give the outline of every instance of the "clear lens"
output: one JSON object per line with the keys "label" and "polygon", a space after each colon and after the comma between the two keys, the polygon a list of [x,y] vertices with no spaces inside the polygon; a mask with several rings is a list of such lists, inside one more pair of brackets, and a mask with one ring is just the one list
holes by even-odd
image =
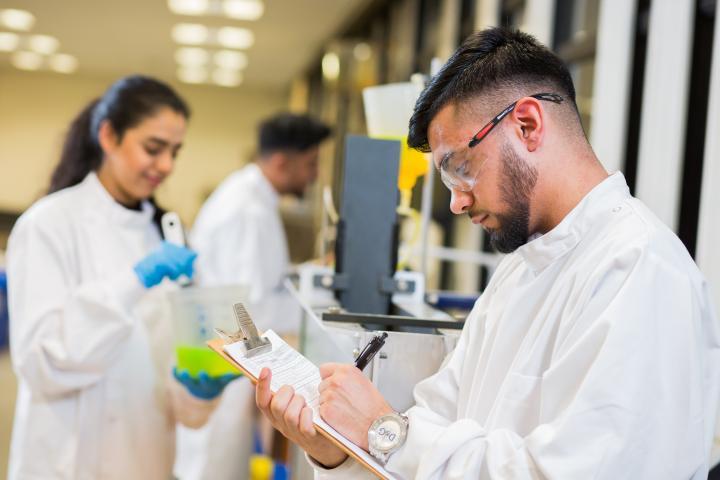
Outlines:
{"label": "clear lens", "polygon": [[465,164],[462,169],[463,173],[459,173],[460,168],[459,168],[451,163],[447,165],[447,169],[440,169],[440,176],[443,183],[449,190],[454,190],[462,192],[469,192],[474,189],[479,170],[473,167],[472,163]]}

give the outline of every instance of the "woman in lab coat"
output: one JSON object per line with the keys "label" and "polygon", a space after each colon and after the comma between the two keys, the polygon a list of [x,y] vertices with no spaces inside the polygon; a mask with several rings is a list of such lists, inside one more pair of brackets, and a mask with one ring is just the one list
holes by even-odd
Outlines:
{"label": "woman in lab coat", "polygon": [[192,274],[193,251],[162,242],[157,220],[161,212],[151,199],[155,188],[172,172],[174,159],[183,142],[189,111],[182,99],[168,86],[149,77],[133,76],[116,81],[103,96],[86,107],[70,126],[60,161],[53,174],[48,195],[36,202],[18,221],[9,239],[8,258],[9,299],[12,359],[19,385],[9,467],[10,479],[168,479],[171,475],[174,450],[174,425],[180,410],[202,416],[210,403],[193,398],[171,378],[172,339],[168,315],[164,315],[163,279]]}

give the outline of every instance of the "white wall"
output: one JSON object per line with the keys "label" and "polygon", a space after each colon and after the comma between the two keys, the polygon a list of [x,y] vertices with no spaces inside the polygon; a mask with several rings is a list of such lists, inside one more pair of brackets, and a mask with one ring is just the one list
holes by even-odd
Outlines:
{"label": "white wall", "polygon": [[[41,195],[48,183],[51,170],[58,159],[64,133],[71,119],[88,101],[101,94],[114,79],[77,76],[64,76],[46,73],[28,73],[11,70],[0,70],[0,211],[22,211]],[[176,170],[159,192],[158,197],[163,206],[178,211],[185,222],[189,225],[207,194],[230,172],[249,158],[255,147],[256,124],[260,119],[286,107],[287,103],[286,92],[250,90],[242,87],[231,89],[173,84],[179,93],[187,100],[193,112],[184,147],[177,160]]]}

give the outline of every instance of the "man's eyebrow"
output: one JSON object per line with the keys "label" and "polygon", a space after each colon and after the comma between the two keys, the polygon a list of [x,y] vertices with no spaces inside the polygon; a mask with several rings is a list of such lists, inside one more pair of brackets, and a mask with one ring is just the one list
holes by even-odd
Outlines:
{"label": "man's eyebrow", "polygon": [[156,143],[160,144],[164,146],[169,145],[169,143],[168,141],[161,138],[155,137],[149,137],[147,140],[147,141]]}
{"label": "man's eyebrow", "polygon": [[441,170],[445,170],[448,163],[450,159],[454,156],[455,152],[451,151],[444,154],[440,162],[439,169]]}

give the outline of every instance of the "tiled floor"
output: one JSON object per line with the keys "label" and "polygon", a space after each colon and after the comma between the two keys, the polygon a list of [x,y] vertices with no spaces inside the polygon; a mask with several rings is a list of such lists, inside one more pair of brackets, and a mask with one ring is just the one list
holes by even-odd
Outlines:
{"label": "tiled floor", "polygon": [[16,380],[11,367],[9,352],[1,349],[0,354],[0,463],[0,478],[5,478],[7,470],[8,453],[9,449],[14,411],[14,407],[16,395]]}

